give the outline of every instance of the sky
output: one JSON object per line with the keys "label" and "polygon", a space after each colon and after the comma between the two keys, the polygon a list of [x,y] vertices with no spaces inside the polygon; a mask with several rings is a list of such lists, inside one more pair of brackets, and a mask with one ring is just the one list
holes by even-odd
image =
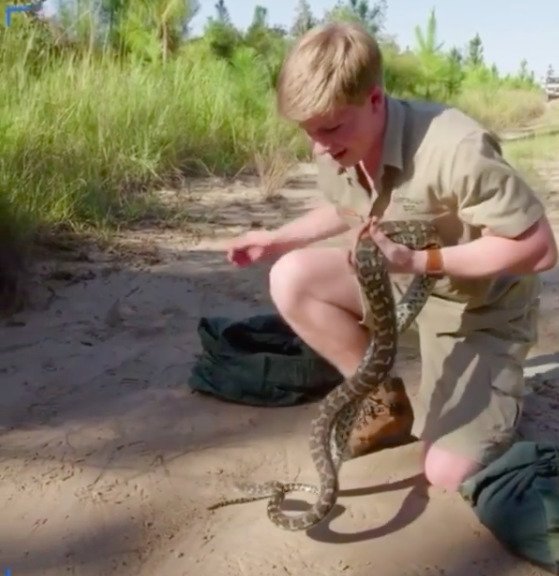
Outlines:
{"label": "sky", "polygon": [[[550,64],[559,73],[559,0],[387,0],[385,31],[396,39],[400,46],[413,48],[415,44],[414,29],[417,24],[425,28],[431,8],[435,9],[438,25],[439,40],[447,50],[454,46],[461,48],[466,47],[469,40],[478,32],[483,42],[485,61],[490,65],[494,63],[502,74],[517,72],[523,59],[527,60],[529,70],[534,71],[537,81],[544,76]],[[255,6],[259,4],[267,8],[269,25],[279,24],[289,27],[293,21],[298,0],[224,0],[232,20],[237,27],[244,29],[250,24]],[[192,22],[193,33],[201,33],[208,17],[215,15],[215,0],[198,0],[201,8]],[[336,4],[336,0],[308,0],[314,15],[320,17]],[[49,10],[61,0],[47,0],[45,7]]]}

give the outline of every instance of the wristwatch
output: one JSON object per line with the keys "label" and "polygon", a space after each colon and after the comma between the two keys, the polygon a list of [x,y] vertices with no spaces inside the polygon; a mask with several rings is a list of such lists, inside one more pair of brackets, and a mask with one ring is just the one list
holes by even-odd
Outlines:
{"label": "wristwatch", "polygon": [[435,247],[427,249],[426,275],[439,279],[444,276],[444,268],[442,254],[440,248]]}

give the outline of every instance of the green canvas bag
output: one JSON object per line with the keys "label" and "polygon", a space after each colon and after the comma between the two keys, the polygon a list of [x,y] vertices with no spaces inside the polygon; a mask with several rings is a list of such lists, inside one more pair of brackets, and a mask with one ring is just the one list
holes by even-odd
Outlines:
{"label": "green canvas bag", "polygon": [[336,369],[305,344],[277,314],[262,314],[239,320],[222,317],[202,318],[198,325],[198,332],[202,346],[202,353],[198,356],[188,382],[189,386],[194,390],[210,394],[225,400],[252,405],[269,406],[288,406],[321,397],[342,381],[342,376]]}
{"label": "green canvas bag", "polygon": [[462,484],[459,492],[472,506],[480,521],[512,552],[545,569],[552,574],[559,574],[559,446],[549,443],[539,443],[528,441],[519,441],[498,459]]}

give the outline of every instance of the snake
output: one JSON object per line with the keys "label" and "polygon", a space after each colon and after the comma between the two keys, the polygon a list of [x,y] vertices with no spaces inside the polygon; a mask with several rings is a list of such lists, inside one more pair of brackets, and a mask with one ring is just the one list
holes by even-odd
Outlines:
{"label": "snake", "polygon": [[[304,483],[271,481],[260,484],[240,483],[236,487],[247,495],[222,501],[208,507],[210,511],[223,506],[268,498],[267,514],[270,520],[280,528],[292,531],[309,529],[326,518],[336,502],[339,488],[338,473],[342,462],[350,458],[347,445],[350,434],[359,416],[361,404],[367,396],[389,385],[397,351],[398,335],[409,327],[422,309],[433,289],[436,278],[426,275],[416,275],[397,305],[384,256],[369,234],[363,234],[368,222],[357,236],[350,260],[371,310],[372,320],[371,339],[363,357],[353,375],[345,379],[322,399],[318,406],[318,416],[312,421],[309,445],[311,456],[319,476],[320,487]],[[441,246],[435,226],[428,222],[420,220],[394,220],[381,222],[377,227],[391,240],[415,250],[421,250]],[[317,497],[312,506],[298,515],[287,514],[281,509],[286,494],[295,491],[307,492]]]}

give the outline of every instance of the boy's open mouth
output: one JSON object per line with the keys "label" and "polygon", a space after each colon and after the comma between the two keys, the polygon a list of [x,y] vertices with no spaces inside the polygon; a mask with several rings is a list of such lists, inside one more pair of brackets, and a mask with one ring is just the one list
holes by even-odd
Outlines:
{"label": "boy's open mouth", "polygon": [[347,149],[344,149],[332,155],[333,158],[337,160],[341,158],[347,151]]}

